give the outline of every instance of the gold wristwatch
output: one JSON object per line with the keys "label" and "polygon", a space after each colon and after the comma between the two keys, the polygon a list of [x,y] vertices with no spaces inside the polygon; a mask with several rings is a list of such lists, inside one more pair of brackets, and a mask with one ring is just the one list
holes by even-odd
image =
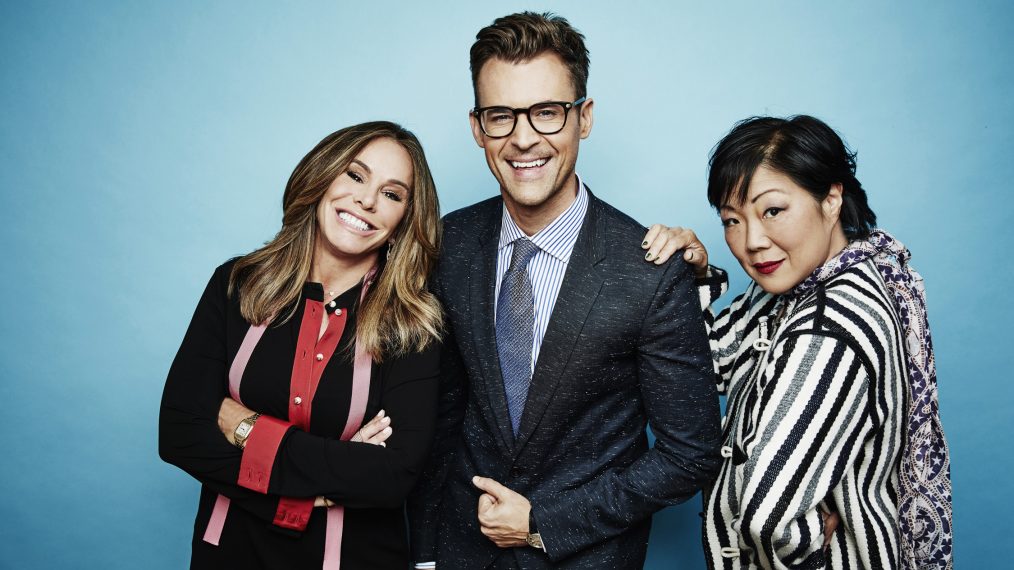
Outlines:
{"label": "gold wristwatch", "polygon": [[243,419],[234,431],[234,441],[236,446],[241,449],[244,449],[245,443],[251,432],[260,414],[256,413],[251,416]]}
{"label": "gold wristwatch", "polygon": [[545,551],[541,536],[538,532],[533,515],[530,511],[529,522],[529,531],[526,537],[526,541],[529,546]]}

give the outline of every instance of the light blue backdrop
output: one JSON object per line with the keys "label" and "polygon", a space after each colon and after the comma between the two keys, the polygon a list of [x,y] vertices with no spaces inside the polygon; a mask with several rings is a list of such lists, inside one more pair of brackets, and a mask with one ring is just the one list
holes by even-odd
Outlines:
{"label": "light blue backdrop", "polygon": [[[646,224],[657,221],[697,227],[720,265],[732,268],[740,288],[745,282],[726,249],[704,193],[707,152],[736,120],[755,114],[814,113],[836,127],[859,152],[859,174],[884,225],[911,248],[926,280],[938,359],[942,415],[952,449],[958,567],[993,568],[1011,534],[1004,513],[1012,498],[1010,295],[1012,140],[1014,121],[1014,11],[1009,3],[865,2],[833,7],[804,3],[555,2],[550,4],[452,2],[290,3],[248,2],[163,3],[5,2],[0,10],[0,129],[0,238],[4,254],[0,294],[6,305],[0,324],[0,399],[5,419],[0,430],[0,566],[7,568],[182,568],[187,562],[199,485],[156,455],[156,421],[162,384],[204,283],[217,263],[259,246],[279,228],[281,190],[293,166],[321,137],[341,126],[378,117],[399,121],[417,132],[426,146],[446,213],[497,191],[467,127],[466,111],[472,103],[466,54],[476,31],[495,17],[518,9],[555,9],[587,34],[592,60],[589,90],[597,102],[594,133],[583,145],[578,169],[598,194]],[[655,516],[648,568],[700,568],[698,500]]]}

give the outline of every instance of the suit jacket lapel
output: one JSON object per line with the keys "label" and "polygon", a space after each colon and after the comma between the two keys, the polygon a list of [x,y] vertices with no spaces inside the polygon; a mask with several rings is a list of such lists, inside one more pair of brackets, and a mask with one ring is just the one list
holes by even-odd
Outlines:
{"label": "suit jacket lapel", "polygon": [[605,275],[594,267],[605,257],[604,235],[599,223],[598,200],[589,194],[588,210],[569,262],[541,347],[522,417],[518,436],[514,444],[515,454],[519,453],[541,421],[560,381],[564,376],[571,354],[588,315],[603,285]]}
{"label": "suit jacket lapel", "polygon": [[473,340],[480,366],[484,388],[492,415],[500,435],[498,439],[505,455],[511,455],[514,447],[514,437],[511,425],[498,356],[495,331],[495,306],[494,302],[498,248],[502,217],[502,208],[496,208],[487,225],[487,230],[480,235],[478,253],[471,258],[470,300]]}

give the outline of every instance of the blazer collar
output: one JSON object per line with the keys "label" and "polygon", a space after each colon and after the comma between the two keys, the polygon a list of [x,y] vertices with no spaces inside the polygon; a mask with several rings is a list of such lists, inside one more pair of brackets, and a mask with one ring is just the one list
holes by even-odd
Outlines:
{"label": "blazer collar", "polygon": [[514,440],[498,356],[495,332],[495,293],[497,252],[502,219],[502,199],[494,202],[500,207],[491,207],[482,221],[483,230],[478,237],[478,247],[471,259],[469,275],[469,306],[471,310],[471,327],[472,339],[480,365],[481,378],[476,380],[481,383],[480,393],[484,390],[489,414],[499,433],[497,440],[503,454],[510,457],[513,453]]}
{"label": "blazer collar", "polygon": [[586,320],[599,294],[606,277],[598,266],[605,257],[605,229],[601,221],[603,203],[592,195],[589,190],[588,211],[576,243],[555,304],[535,368],[520,426],[519,432],[513,446],[516,458],[542,420],[560,383],[566,376],[575,345]]}

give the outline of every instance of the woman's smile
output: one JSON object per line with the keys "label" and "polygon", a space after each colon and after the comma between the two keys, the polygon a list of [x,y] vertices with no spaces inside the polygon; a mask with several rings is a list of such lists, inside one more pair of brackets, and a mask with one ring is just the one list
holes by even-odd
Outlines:
{"label": "woman's smile", "polygon": [[768,275],[775,272],[782,264],[784,260],[777,260],[779,261],[774,261],[758,263],[754,264],[754,266],[760,274]]}
{"label": "woman's smile", "polygon": [[337,217],[342,224],[359,233],[366,235],[376,230],[376,228],[363,219],[345,210],[339,209],[337,211]]}

